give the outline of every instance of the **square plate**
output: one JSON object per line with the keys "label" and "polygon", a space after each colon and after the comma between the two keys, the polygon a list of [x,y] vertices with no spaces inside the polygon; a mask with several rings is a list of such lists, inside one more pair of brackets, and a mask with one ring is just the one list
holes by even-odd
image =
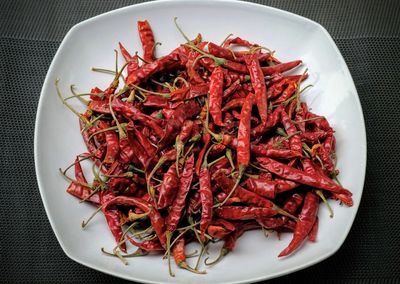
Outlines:
{"label": "square plate", "polygon": [[[321,261],[335,253],[343,243],[353,223],[362,195],[366,163],[366,135],[361,105],[350,73],[338,49],[327,31],[317,23],[297,15],[269,7],[237,1],[158,1],[122,8],[87,20],[73,27],[65,37],[54,58],[44,82],[37,113],[35,135],[35,160],[38,183],[45,209],[55,234],[64,252],[72,259],[84,265],[115,276],[140,282],[157,283],[243,283],[272,278],[304,268]],[[195,275],[183,270],[175,269],[176,277],[172,279],[168,274],[167,262],[158,255],[131,259],[126,267],[117,258],[107,257],[101,253],[100,247],[113,248],[114,241],[100,213],[84,231],[80,226],[81,221],[93,212],[93,207],[87,204],[81,204],[73,197],[65,193],[67,183],[56,170],[72,162],[74,156],[86,150],[79,132],[78,121],[60,102],[56,95],[54,84],[55,78],[61,78],[60,85],[64,94],[68,93],[70,84],[76,84],[80,92],[87,92],[93,86],[106,87],[112,79],[107,75],[91,72],[91,66],[112,68],[114,64],[114,50],[120,40],[130,51],[141,50],[140,43],[136,30],[136,21],[146,19],[151,23],[157,41],[163,42],[158,49],[158,56],[165,54],[184,41],[174,26],[173,19],[177,15],[179,23],[191,38],[200,32],[207,41],[219,42],[232,33],[277,51],[277,57],[284,61],[302,59],[310,74],[307,82],[315,86],[302,96],[315,113],[325,116],[336,131],[338,164],[342,185],[353,192],[354,206],[349,208],[330,201],[335,213],[334,219],[330,219],[325,206],[320,206],[320,226],[316,243],[306,243],[299,252],[280,260],[276,256],[290,242],[291,234],[283,234],[280,241],[273,235],[266,239],[259,231],[248,232],[237,242],[237,248],[216,266],[208,268],[206,275]],[[219,248],[213,248],[212,259]]]}

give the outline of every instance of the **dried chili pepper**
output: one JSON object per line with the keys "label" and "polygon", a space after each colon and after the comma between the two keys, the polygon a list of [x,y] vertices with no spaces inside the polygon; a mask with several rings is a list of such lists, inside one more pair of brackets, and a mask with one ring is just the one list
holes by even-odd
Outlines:
{"label": "dried chili pepper", "polygon": [[154,48],[155,44],[154,36],[151,28],[150,25],[147,20],[143,21],[138,21],[137,24],[140,38],[143,48],[144,53],[143,56],[144,60],[148,62],[152,62],[154,58],[153,53]]}
{"label": "dried chili pepper", "polygon": [[215,124],[219,126],[223,126],[222,119],[222,114],[221,110],[223,91],[223,71],[221,67],[216,67],[213,71],[210,78],[210,86],[209,95],[210,93],[209,101],[210,99],[209,107],[209,111],[214,123]]}
{"label": "dried chili pepper", "polygon": [[296,250],[303,242],[310,232],[315,222],[318,211],[319,203],[319,199],[317,195],[310,191],[306,195],[304,200],[304,204],[297,223],[295,229],[292,241],[290,243],[287,248],[282,251],[279,255],[279,257],[286,256],[290,254]]}

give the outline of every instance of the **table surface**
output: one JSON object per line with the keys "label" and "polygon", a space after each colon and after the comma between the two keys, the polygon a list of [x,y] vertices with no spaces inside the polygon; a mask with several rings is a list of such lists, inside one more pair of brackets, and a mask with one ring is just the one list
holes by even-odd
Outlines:
{"label": "table surface", "polygon": [[[326,281],[335,282],[339,281],[364,282],[369,279],[395,283],[400,280],[400,225],[400,188],[399,137],[400,97],[398,84],[400,80],[400,20],[400,0],[388,1],[311,1],[269,0],[256,2],[290,11],[319,22],[329,31],[344,56],[355,82],[364,112],[368,144],[368,163],[363,198],[354,224],[344,244],[336,254],[321,263],[296,273],[273,280],[273,282],[294,281],[302,278],[313,282]],[[1,56],[0,75],[1,90],[0,103],[2,117],[0,162],[1,166],[0,217],[2,231],[0,235],[0,279],[9,282],[84,282],[91,281],[112,283],[124,281],[81,266],[68,258],[61,249],[50,226],[42,204],[35,176],[33,153],[34,121],[42,84],[51,61],[61,41],[69,29],[78,22],[107,11],[140,2],[119,0],[109,1],[24,1],[15,0],[0,2],[0,52]]]}

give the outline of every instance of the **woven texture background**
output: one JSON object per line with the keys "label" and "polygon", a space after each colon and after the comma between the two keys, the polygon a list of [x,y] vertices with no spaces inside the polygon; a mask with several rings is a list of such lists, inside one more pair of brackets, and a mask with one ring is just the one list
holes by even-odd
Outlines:
{"label": "woven texture background", "polygon": [[[355,222],[345,243],[335,255],[317,265],[271,282],[297,281],[301,278],[314,282],[360,282],[364,283],[381,282],[394,283],[400,280],[400,221],[400,156],[399,151],[400,123],[400,97],[398,85],[400,81],[400,22],[398,18],[400,11],[400,1],[347,1],[271,0],[256,2],[290,11],[307,17],[320,23],[330,32],[342,53],[350,69],[358,91],[364,112],[368,138],[368,164],[363,198]],[[0,219],[1,223],[0,244],[0,282],[75,282],[120,283],[124,281],[87,268],[72,261],[63,253],[52,231],[42,204],[35,177],[33,154],[34,121],[42,84],[51,61],[63,37],[74,24],[91,17],[110,10],[139,2],[122,0],[106,1],[27,1],[11,0],[0,2],[0,108],[2,119],[0,130]]]}

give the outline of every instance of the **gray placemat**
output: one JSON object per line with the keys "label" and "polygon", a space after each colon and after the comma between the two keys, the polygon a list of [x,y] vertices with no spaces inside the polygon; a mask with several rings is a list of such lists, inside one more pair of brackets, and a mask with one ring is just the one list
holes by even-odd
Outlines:
{"label": "gray placemat", "polygon": [[[364,112],[368,138],[368,165],[363,198],[354,224],[344,244],[335,255],[312,267],[278,279],[272,282],[297,281],[301,278],[314,282],[324,281],[335,282],[378,282],[398,283],[400,276],[399,262],[400,258],[400,204],[400,171],[399,138],[400,97],[398,85],[400,81],[400,25],[398,19],[400,12],[400,1],[315,1],[282,1],[273,0],[256,2],[290,11],[310,18],[322,24],[330,32],[342,53],[350,69],[358,91]],[[0,91],[0,104],[2,118],[0,148],[0,218],[1,222],[0,245],[0,282],[84,282],[95,281],[99,283],[125,282],[118,279],[87,268],[72,261],[63,253],[52,231],[43,207],[36,182],[33,157],[33,135],[36,110],[42,84],[50,63],[64,35],[75,23],[107,11],[141,1],[9,1],[0,1]]]}

